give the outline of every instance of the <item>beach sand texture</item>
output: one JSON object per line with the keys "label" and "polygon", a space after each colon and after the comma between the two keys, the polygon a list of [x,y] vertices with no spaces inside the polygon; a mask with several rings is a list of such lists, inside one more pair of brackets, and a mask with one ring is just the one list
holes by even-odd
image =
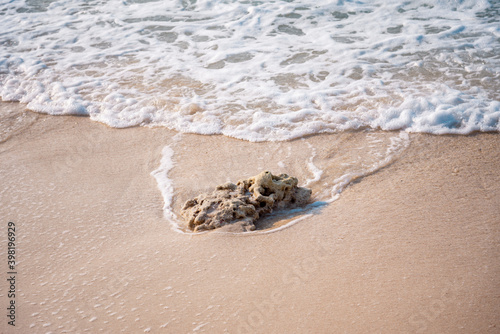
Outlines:
{"label": "beach sand texture", "polygon": [[[321,207],[296,224],[269,234],[178,233],[164,215],[164,200],[151,173],[158,168],[165,145],[173,151],[173,166],[167,175],[173,186],[172,211],[177,215],[184,200],[226,181],[255,175],[260,169],[289,170],[302,184],[307,181],[317,196],[332,183],[327,174],[317,181],[312,166],[321,167],[324,173],[342,174],[334,160],[343,154],[342,148],[362,147],[368,135],[384,138],[398,133],[359,132],[314,136],[290,142],[252,143],[220,136],[180,135],[164,128],[113,129],[81,117],[53,117],[24,111],[20,104],[2,103],[2,141],[0,145],[0,215],[2,223],[0,258],[6,259],[7,222],[15,222],[17,241],[16,327],[8,326],[5,315],[0,323],[0,333],[308,333],[499,333],[500,327],[500,138],[498,134],[475,134],[467,136],[436,136],[410,133],[408,147],[386,166],[349,184],[336,201]],[[4,311],[8,284],[2,278],[0,294]],[[281,223],[271,221],[259,230],[267,232]]]}

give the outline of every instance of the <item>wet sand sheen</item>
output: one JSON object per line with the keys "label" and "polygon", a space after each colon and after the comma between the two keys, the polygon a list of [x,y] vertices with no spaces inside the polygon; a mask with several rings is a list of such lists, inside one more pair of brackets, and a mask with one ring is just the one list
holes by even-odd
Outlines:
{"label": "wet sand sheen", "polygon": [[[305,164],[311,156],[310,144],[317,152],[313,164],[321,168],[334,147],[354,147],[354,142],[363,144],[362,138],[316,136],[292,143],[250,143],[219,136],[180,135],[164,129],[112,129],[84,118],[39,116],[33,124],[19,129],[11,138],[0,144],[1,215],[5,221],[15,221],[18,228],[18,312],[15,332],[120,332],[178,333],[183,332],[273,333],[340,332],[411,332],[474,333],[495,332],[500,325],[500,263],[500,171],[500,140],[498,134],[480,134],[466,137],[411,135],[411,144],[395,162],[349,186],[336,201],[291,227],[274,233],[248,237],[211,233],[190,236],[173,231],[163,216],[163,200],[155,180],[150,173],[159,166],[162,148],[168,144],[175,152],[175,167],[169,175],[176,190],[173,206],[175,212],[182,203],[182,198],[230,179],[251,175],[255,166],[281,162],[295,171],[300,180],[315,179]],[[240,164],[255,144],[272,152],[265,160],[252,159]],[[0,332],[12,331],[2,320]],[[294,145],[294,153],[287,158],[288,145]],[[2,282],[1,291],[4,301],[6,284]],[[1,247],[0,256],[5,257],[6,247]],[[228,152],[238,152],[232,161]],[[5,245],[5,232],[0,238]]]}

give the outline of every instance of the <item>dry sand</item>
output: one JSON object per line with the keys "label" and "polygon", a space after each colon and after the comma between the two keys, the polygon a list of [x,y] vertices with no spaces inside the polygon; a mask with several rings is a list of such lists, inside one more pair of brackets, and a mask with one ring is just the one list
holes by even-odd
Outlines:
{"label": "dry sand", "polygon": [[[273,167],[278,174],[284,170],[309,182],[316,194],[331,186],[333,175],[343,174],[338,161],[347,161],[353,149],[362,151],[369,135],[383,141],[396,134],[362,133],[317,136],[286,143],[250,143],[219,136],[180,135],[165,129],[112,129],[81,117],[53,117],[23,112],[20,105],[1,103],[0,154],[0,216],[2,220],[0,259],[4,259],[0,299],[4,314],[8,305],[7,266],[7,225],[10,220],[17,225],[16,327],[9,326],[5,315],[0,323],[0,333],[320,333],[500,333],[500,135],[480,134],[469,136],[410,135],[411,145],[387,166],[353,183],[343,191],[339,199],[292,226],[274,233],[245,236],[216,233],[192,235],[175,232],[163,215],[163,199],[150,173],[158,167],[164,145],[173,148],[175,166],[169,174],[176,190],[172,207],[178,212],[183,200],[225,181],[255,175],[255,169]],[[325,172],[320,181],[315,181],[306,165],[310,159]]]}

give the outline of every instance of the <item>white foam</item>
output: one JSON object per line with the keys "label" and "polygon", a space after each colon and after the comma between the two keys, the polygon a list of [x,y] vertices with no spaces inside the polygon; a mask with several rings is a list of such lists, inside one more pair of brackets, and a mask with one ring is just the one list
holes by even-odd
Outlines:
{"label": "white foam", "polygon": [[390,138],[390,144],[382,156],[376,151],[369,153],[378,156],[372,164],[361,164],[356,170],[350,171],[334,180],[331,192],[331,198],[325,201],[329,203],[338,199],[342,191],[350,184],[357,179],[370,175],[392,163],[398,156],[402,152],[409,146],[410,142],[409,135],[405,132],[401,131],[398,135]]}
{"label": "white foam", "polygon": [[303,186],[307,186],[312,183],[320,180],[321,176],[324,172],[316,166],[313,162],[314,158],[316,155],[316,151],[314,147],[309,143],[307,143],[308,146],[311,150],[311,155],[308,161],[307,162],[307,167],[309,170],[313,175],[313,177],[309,179],[308,178]]}
{"label": "white foam", "polygon": [[177,217],[172,210],[172,205],[174,190],[174,188],[172,180],[168,178],[168,173],[174,166],[173,158],[174,152],[169,146],[165,146],[162,150],[162,155],[159,167],[155,170],[150,173],[155,179],[157,181],[157,185],[162,195],[164,202],[163,210],[165,218],[173,224],[174,228],[178,227],[177,222]]}
{"label": "white foam", "polygon": [[0,4],[0,96],[4,101],[23,101],[32,110],[56,115],[65,114],[89,115],[92,119],[116,127],[140,125],[165,126],[183,132],[225,135],[254,141],[291,139],[315,133],[341,131],[369,127],[387,130],[403,129],[410,132],[451,133],[463,134],[475,131],[500,131],[500,51],[499,4],[482,0],[398,1],[394,0],[354,1],[303,0],[254,2],[201,0],[195,2],[115,0],[83,4],[76,0],[61,0],[56,2],[4,2]]}

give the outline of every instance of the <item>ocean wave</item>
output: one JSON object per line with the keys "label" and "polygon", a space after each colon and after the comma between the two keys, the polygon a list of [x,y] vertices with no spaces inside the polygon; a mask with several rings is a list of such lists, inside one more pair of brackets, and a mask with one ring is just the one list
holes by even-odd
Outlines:
{"label": "ocean wave", "polygon": [[22,101],[32,111],[56,115],[87,115],[92,119],[114,127],[145,126],[163,126],[183,132],[224,135],[252,141],[286,140],[312,134],[369,128],[440,134],[466,134],[476,131],[500,131],[500,35],[498,2],[476,1],[388,1],[229,1],[75,1],[24,1],[0,3],[0,96],[3,101]]}

